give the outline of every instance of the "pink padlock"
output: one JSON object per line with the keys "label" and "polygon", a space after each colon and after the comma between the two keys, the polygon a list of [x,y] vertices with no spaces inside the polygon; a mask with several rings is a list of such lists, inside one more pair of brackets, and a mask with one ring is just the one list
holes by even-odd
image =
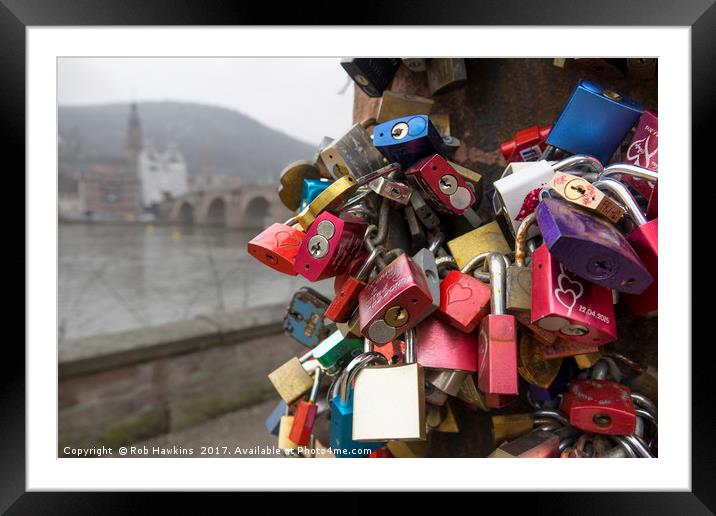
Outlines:
{"label": "pink padlock", "polygon": [[328,212],[324,212],[318,216],[308,229],[295,259],[295,271],[309,280],[314,282],[340,274],[347,269],[351,261],[361,249],[367,225],[364,221],[353,217],[340,218]]}

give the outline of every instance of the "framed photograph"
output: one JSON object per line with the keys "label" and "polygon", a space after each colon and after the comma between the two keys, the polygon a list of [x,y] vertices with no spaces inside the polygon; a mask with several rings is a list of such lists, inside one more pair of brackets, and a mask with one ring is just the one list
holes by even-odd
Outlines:
{"label": "framed photograph", "polygon": [[[89,512],[130,510],[138,491],[528,491],[523,503],[562,513],[713,513],[713,413],[706,346],[692,346],[691,173],[704,149],[713,110],[716,10],[707,0],[671,5],[485,3],[444,8],[425,2],[358,9],[354,19],[328,19],[324,11],[298,6],[267,16],[240,8],[234,14],[188,2],[102,3],[2,0],[0,7],[5,139],[25,170],[25,348],[8,344],[0,449],[0,509],[11,514],[68,512],[82,502]],[[132,491],[105,496],[91,491]],[[659,190],[658,169],[667,170]]]}

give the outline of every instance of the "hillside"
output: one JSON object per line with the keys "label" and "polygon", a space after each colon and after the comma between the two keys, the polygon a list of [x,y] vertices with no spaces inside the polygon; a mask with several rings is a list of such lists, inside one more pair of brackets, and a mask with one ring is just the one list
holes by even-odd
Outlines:
{"label": "hillside", "polygon": [[[267,127],[239,112],[230,109],[193,103],[171,102],[139,102],[138,108],[145,144],[150,143],[160,148],[171,142],[175,143],[184,155],[190,176],[194,176],[209,170],[246,181],[267,182],[276,181],[281,170],[287,163],[300,159],[312,159],[316,149],[283,133]],[[90,106],[60,106],[58,114],[59,133],[63,139],[77,142],[84,156],[123,156],[127,123],[130,105],[122,103]]]}

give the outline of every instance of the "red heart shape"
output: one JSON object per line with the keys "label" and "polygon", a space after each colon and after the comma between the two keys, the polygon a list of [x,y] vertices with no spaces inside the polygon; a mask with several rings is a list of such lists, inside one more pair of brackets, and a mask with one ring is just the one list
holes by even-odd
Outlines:
{"label": "red heart shape", "polygon": [[555,290],[555,295],[558,301],[568,310],[568,314],[570,314],[576,303],[577,297],[578,297],[574,291],[570,289],[565,290]]}
{"label": "red heart shape", "polygon": [[280,231],[275,234],[276,248],[287,247],[299,247],[302,241],[302,238],[299,238],[295,233],[288,231]]}
{"label": "red heart shape", "polygon": [[469,300],[471,298],[473,293],[471,287],[466,287],[458,283],[454,283],[448,287],[446,292],[447,298],[447,306],[453,303],[457,303]]}

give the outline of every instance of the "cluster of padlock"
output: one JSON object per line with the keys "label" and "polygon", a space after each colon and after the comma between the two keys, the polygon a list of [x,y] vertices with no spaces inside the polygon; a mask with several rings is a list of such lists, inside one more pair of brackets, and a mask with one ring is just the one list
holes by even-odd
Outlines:
{"label": "cluster of padlock", "polygon": [[[291,163],[280,175],[279,197],[296,215],[285,223],[272,225],[248,243],[248,253],[279,272],[315,281],[334,278],[333,300],[305,286],[293,296],[285,320],[286,332],[309,349],[268,375],[283,400],[266,423],[282,449],[326,448],[336,457],[425,456],[429,432],[459,432],[452,403],[486,411],[507,407],[524,394],[535,412],[493,418],[494,457],[650,457],[656,450],[655,372],[602,347],[618,339],[614,304],[624,301],[636,316],[657,315],[657,117],[634,100],[585,80],[578,83],[552,126],[526,128],[500,147],[509,166],[490,192],[492,220],[482,221],[475,209],[482,196],[482,175],[450,161],[456,140],[446,130],[450,117],[430,114],[433,100],[386,90],[399,59],[351,59],[342,64],[365,93],[382,98],[377,118],[357,124],[338,139],[325,138],[313,160]],[[322,413],[330,417],[330,444],[317,442],[311,429]],[[465,70],[457,59],[431,59],[422,69]],[[624,148],[622,162],[604,165]],[[422,73],[414,61],[408,67]],[[625,375],[615,359],[630,371]]]}

